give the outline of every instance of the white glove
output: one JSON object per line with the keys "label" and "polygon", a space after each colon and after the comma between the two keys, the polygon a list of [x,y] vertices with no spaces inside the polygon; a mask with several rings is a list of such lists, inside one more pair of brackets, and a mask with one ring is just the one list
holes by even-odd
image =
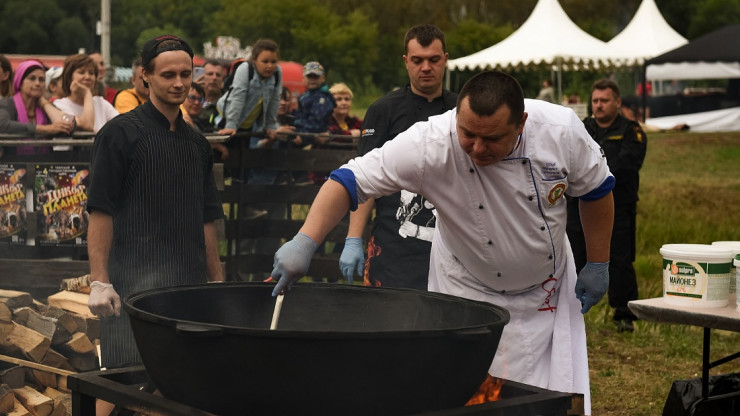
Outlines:
{"label": "white glove", "polygon": [[91,312],[96,315],[103,317],[120,316],[121,301],[119,296],[114,289],[112,284],[108,283],[103,283],[99,281],[94,281],[90,284],[91,292],[88,301],[88,305]]}

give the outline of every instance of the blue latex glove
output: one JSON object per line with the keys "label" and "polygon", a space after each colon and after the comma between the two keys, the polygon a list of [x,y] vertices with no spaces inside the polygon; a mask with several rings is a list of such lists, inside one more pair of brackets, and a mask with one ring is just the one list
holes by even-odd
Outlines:
{"label": "blue latex glove", "polygon": [[609,272],[608,270],[609,262],[598,263],[592,262],[588,262],[578,275],[575,290],[576,295],[582,305],[581,313],[584,314],[593,306],[598,303],[603,296],[607,292],[609,285]]}
{"label": "blue latex glove", "polygon": [[278,282],[271,295],[276,296],[281,293],[289,290],[293,283],[303,277],[306,273],[309,267],[312,257],[318,246],[318,244],[308,236],[302,233],[298,233],[294,238],[286,243],[275,253],[272,273],[270,276]]}
{"label": "blue latex glove", "polygon": [[362,238],[356,237],[349,237],[345,239],[345,244],[339,262],[339,266],[342,273],[349,283],[349,284],[353,284],[354,272],[356,269],[358,276],[363,276],[364,272],[364,264],[365,260],[362,246],[363,242]]}

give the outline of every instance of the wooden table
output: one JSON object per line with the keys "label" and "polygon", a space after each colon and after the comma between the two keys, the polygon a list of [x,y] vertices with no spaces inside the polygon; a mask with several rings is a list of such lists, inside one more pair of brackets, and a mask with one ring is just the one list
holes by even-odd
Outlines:
{"label": "wooden table", "polygon": [[675,324],[682,324],[703,327],[704,329],[702,363],[702,401],[715,401],[735,397],[740,397],[740,391],[710,397],[708,390],[709,370],[720,365],[740,357],[740,351],[710,363],[710,329],[718,329],[736,332],[740,332],[740,312],[738,312],[734,303],[722,308],[700,308],[672,305],[665,302],[663,298],[654,298],[641,300],[630,301],[628,305],[631,311],[639,318],[648,321]]}

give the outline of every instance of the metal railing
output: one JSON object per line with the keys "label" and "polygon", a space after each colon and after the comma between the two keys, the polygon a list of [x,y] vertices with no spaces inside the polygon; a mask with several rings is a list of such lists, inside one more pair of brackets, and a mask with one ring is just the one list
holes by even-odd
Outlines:
{"label": "metal railing", "polygon": [[[92,146],[94,142],[95,133],[89,132],[77,132],[70,136],[63,136],[44,138],[29,138],[28,135],[0,133],[0,147],[7,146],[30,146],[34,147],[70,145],[71,146]],[[330,143],[335,146],[349,147],[353,147],[357,145],[357,138],[352,136],[324,133],[294,132],[278,132],[276,140],[283,142],[289,142],[296,136],[326,139],[325,145]],[[232,136],[224,135],[220,135],[216,133],[205,133],[204,135],[210,143],[224,143],[231,140],[242,139],[247,139],[252,137],[267,138],[268,136],[267,131],[256,131],[254,132],[239,132]]]}

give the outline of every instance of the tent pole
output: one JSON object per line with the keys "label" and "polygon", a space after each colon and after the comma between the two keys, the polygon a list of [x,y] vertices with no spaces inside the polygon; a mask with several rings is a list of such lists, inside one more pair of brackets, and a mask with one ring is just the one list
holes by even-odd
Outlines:
{"label": "tent pole", "polygon": [[646,75],[646,71],[648,64],[646,60],[643,64],[641,74],[642,81],[641,96],[641,103],[642,111],[641,118],[643,123],[645,122],[646,118],[647,99],[646,90],[647,79]]}
{"label": "tent pole", "polygon": [[558,103],[562,103],[562,58],[558,57],[557,61],[558,65],[557,69],[558,73]]}
{"label": "tent pole", "polygon": [[111,35],[111,0],[101,0],[101,34],[100,32],[101,40],[101,55],[106,68],[106,73],[104,79],[107,83],[113,80],[115,71],[111,62],[111,51],[110,47]]}
{"label": "tent pole", "polygon": [[445,89],[450,90],[451,76],[451,70],[448,68],[445,75]]}

